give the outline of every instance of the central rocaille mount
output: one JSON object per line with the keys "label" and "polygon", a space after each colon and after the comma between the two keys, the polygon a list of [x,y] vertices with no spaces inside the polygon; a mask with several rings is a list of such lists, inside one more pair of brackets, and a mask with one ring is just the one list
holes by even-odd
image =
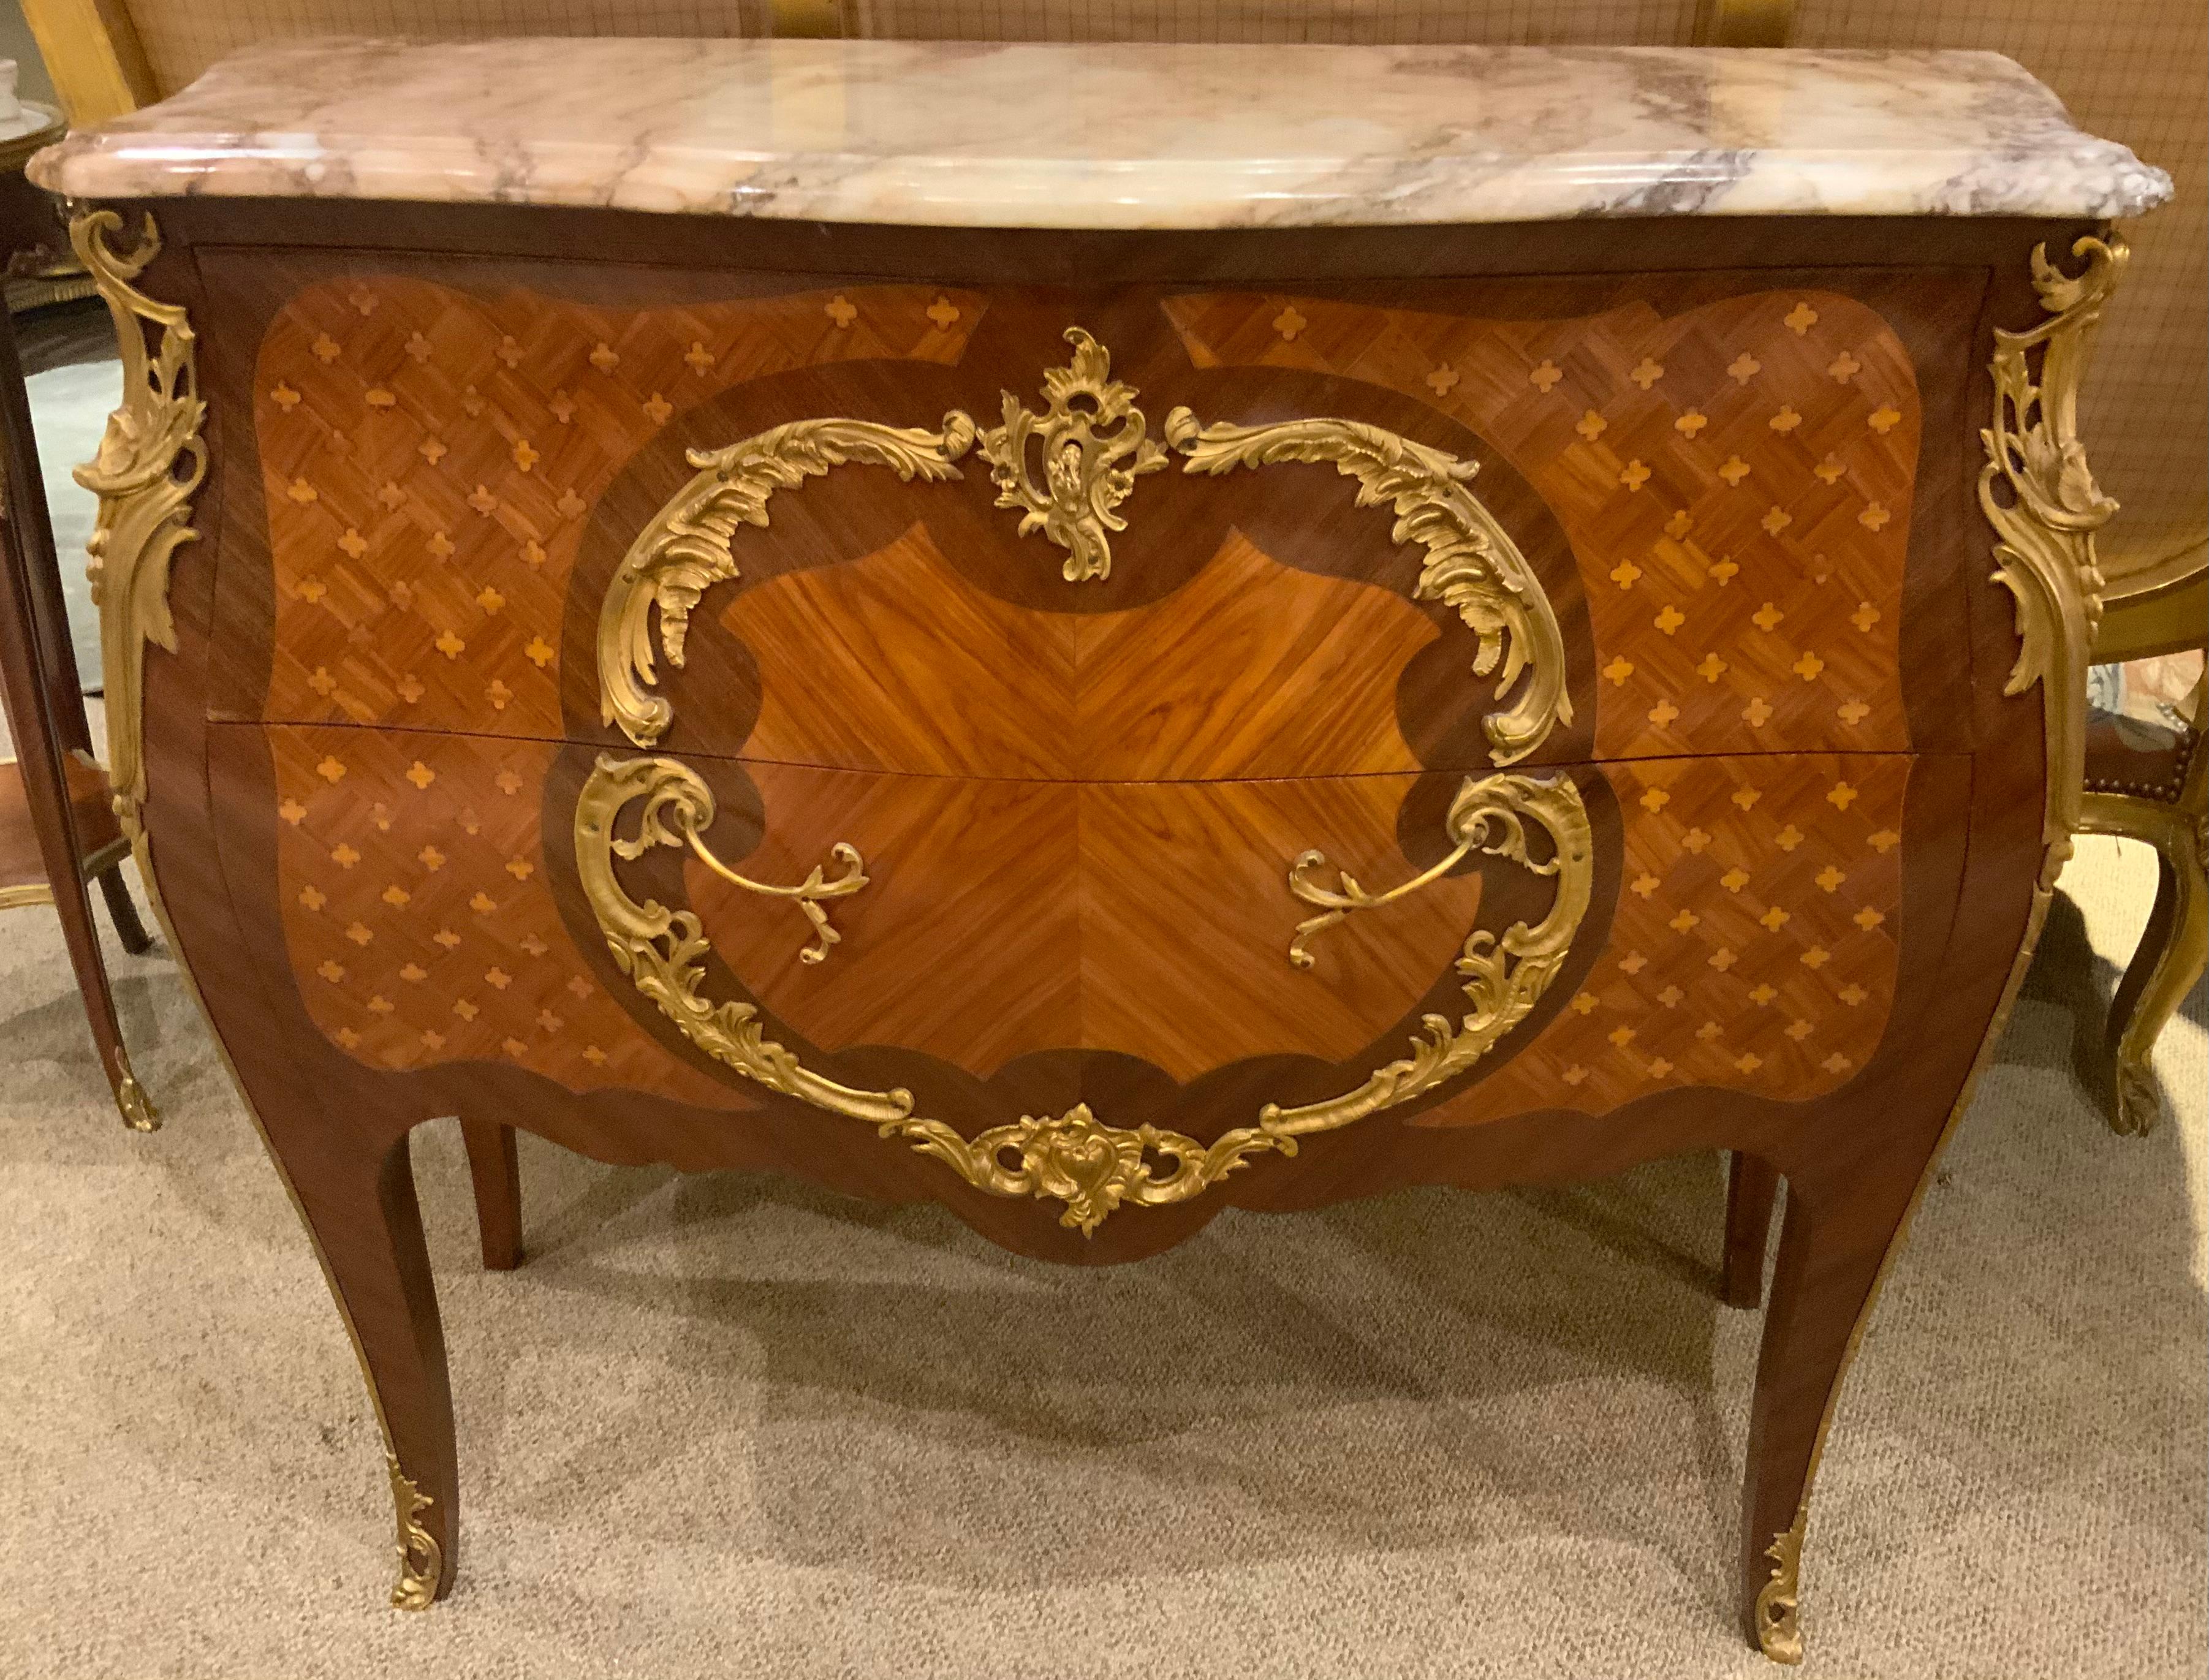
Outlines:
{"label": "central rocaille mount", "polygon": [[[787,422],[719,449],[689,453],[696,474],[637,536],[605,592],[598,639],[602,718],[641,746],[655,744],[673,717],[670,702],[647,691],[657,683],[650,617],[656,608],[659,643],[671,665],[681,666],[689,616],[708,588],[740,576],[730,545],[740,524],[766,527],[772,496],[847,463],[887,467],[905,481],[958,479],[956,462],[978,443],[1000,489],[998,506],[1021,509],[1020,534],[1040,531],[1069,554],[1062,574],[1072,584],[1111,575],[1109,531],[1126,529],[1116,510],[1138,475],[1166,464],[1129,386],[1109,379],[1110,354],[1079,326],[1064,334],[1076,349],[1071,366],[1045,375],[1050,410],[1038,418],[1006,394],[1003,425],[981,433],[969,415],[954,410],[936,432],[834,417]],[[1548,599],[1518,546],[1466,486],[1479,466],[1371,425],[1341,418],[1309,418],[1256,426],[1203,425],[1184,407],[1168,413],[1165,433],[1194,475],[1286,462],[1327,463],[1357,482],[1359,506],[1392,505],[1394,541],[1417,543],[1428,554],[1413,595],[1454,609],[1480,640],[1475,673],[1496,676],[1499,699],[1527,677],[1515,702],[1484,721],[1496,762],[1508,765],[1536,750],[1556,724],[1572,722],[1562,634]],[[1042,488],[1030,469],[1029,443],[1040,446]]]}
{"label": "central rocaille mount", "polygon": [[[1581,794],[1569,778],[1504,774],[1466,779],[1448,806],[1444,858],[1401,886],[1370,894],[1345,872],[1327,888],[1324,853],[1309,850],[1284,863],[1287,894],[1321,912],[1297,924],[1285,954],[1299,969],[1314,966],[1310,940],[1351,914],[1393,904],[1451,871],[1474,852],[1504,858],[1556,883],[1539,922],[1472,932],[1455,963],[1469,1006],[1460,1020],[1430,1014],[1409,1057],[1387,1063],[1339,1095],[1292,1105],[1272,1103],[1208,1145],[1172,1129],[1111,1125],[1080,1102],[1057,1116],[1026,1116],[972,1137],[918,1113],[908,1089],[858,1089],[817,1075],[767,1033],[756,1004],[704,996],[709,942],[698,913],[630,897],[616,869],[658,846],[686,847],[712,872],[749,893],[792,900],[813,930],[803,961],[821,963],[840,938],[823,906],[870,884],[858,850],[841,841],[794,887],[759,882],[728,867],[705,842],[716,804],[704,780],[676,758],[600,756],[581,791],[574,816],[576,870],[616,963],[701,1051],[763,1087],[903,1138],[988,1193],[1062,1201],[1062,1224],[1091,1233],[1123,1201],[1157,1207],[1195,1196],[1257,1153],[1294,1153],[1299,1136],[1335,1129],[1430,1092],[1470,1068],[1532,1010],[1560,970],[1591,900],[1594,838]],[[1071,365],[1045,373],[1046,412],[1035,414],[1007,393],[1001,426],[984,431],[956,410],[934,432],[837,417],[792,420],[721,449],[689,452],[696,475],[644,527],[614,574],[600,610],[598,650],[602,719],[642,748],[658,744],[675,714],[657,687],[657,654],[681,667],[689,617],[708,589],[741,575],[731,543],[741,526],[767,527],[771,497],[846,464],[882,466],[908,482],[958,479],[957,461],[977,445],[1023,536],[1039,532],[1067,552],[1062,575],[1070,585],[1111,575],[1111,540],[1135,477],[1167,465],[1129,385],[1110,379],[1110,354],[1086,330],[1071,327]],[[1393,509],[1393,539],[1426,551],[1414,595],[1454,610],[1478,638],[1477,676],[1495,676],[1499,702],[1483,726],[1499,767],[1525,757],[1572,715],[1559,623],[1537,578],[1513,539],[1467,487],[1478,465],[1362,421],[1319,417],[1261,425],[1207,425],[1176,407],[1163,431],[1192,475],[1287,462],[1331,464],[1357,484],[1357,505]]]}

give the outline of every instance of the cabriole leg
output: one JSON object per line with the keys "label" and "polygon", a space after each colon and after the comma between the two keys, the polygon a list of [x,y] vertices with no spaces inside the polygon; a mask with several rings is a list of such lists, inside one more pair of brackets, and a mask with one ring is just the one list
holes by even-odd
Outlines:
{"label": "cabriole leg", "polygon": [[1749,1445],[1742,1565],[1742,1603],[1748,1632],[1767,1657],[1789,1665],[1801,1660],[1797,1573],[1810,1488],[1827,1420],[1883,1267],[1904,1223],[1937,1125],[1917,1149],[1895,1150],[1911,1157],[1908,1163],[1860,1156],[1851,1171],[1808,1176],[1791,1172],[1758,1369]]}
{"label": "cabriole leg", "polygon": [[355,1139],[313,1139],[299,1128],[288,1136],[271,1127],[271,1137],[314,1237],[355,1345],[385,1436],[389,1484],[395,1506],[398,1573],[390,1603],[401,1609],[423,1610],[450,1589],[456,1565],[458,1488],[454,1426],[445,1350],[405,1135],[378,1155]]}

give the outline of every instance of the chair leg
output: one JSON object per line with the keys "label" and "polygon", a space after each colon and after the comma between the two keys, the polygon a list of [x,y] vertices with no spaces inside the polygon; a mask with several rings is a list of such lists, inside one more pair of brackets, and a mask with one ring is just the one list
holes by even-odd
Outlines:
{"label": "chair leg", "polygon": [[2205,846],[2200,815],[2180,805],[2118,795],[2088,794],[2082,812],[2082,829],[2148,841],[2160,858],[2158,891],[2150,920],[2112,1002],[2106,1035],[2114,1069],[2108,1093],[2110,1124],[2121,1135],[2140,1135],[2151,1131],[2162,1116],[2163,1103],[2152,1064],[2153,1048],[2164,1026],[2201,976],[2209,954],[2209,883],[2205,883]]}
{"label": "chair leg", "polygon": [[1761,1304],[1767,1239],[1779,1183],[1777,1169],[1759,1158],[1737,1150],[1730,1156],[1720,1295],[1725,1305],[1752,1310]]}
{"label": "chair leg", "polygon": [[2161,859],[2157,924],[2134,955],[2112,1008],[2108,1031],[2115,1068],[2110,1118],[2113,1129],[2124,1135],[2144,1135],[2152,1129],[2162,1115],[2163,1101],[2151,1060],[2161,1029],[2203,973],[2209,941],[2209,894],[2205,894],[2201,864],[2191,860],[2175,861],[2166,854]]}
{"label": "chair leg", "polygon": [[118,864],[101,872],[98,878],[112,921],[124,950],[133,955],[141,955],[150,949],[153,942],[139,916]]}
{"label": "chair leg", "polygon": [[516,1137],[513,1128],[494,1122],[462,1118],[461,1124],[477,1206],[483,1262],[486,1269],[508,1270],[518,1267],[523,1256]]}

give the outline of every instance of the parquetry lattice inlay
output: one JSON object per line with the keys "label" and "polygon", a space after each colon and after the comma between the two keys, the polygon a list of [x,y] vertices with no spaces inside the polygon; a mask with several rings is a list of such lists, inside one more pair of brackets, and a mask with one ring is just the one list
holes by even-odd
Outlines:
{"label": "parquetry lattice inlay", "polygon": [[1915,379],[1904,347],[1875,310],[1836,294],[1775,292],[1730,299],[1663,319],[1644,304],[1576,321],[1486,321],[1303,298],[1236,294],[1175,298],[1165,305],[1198,365],[1288,367],[1333,374],[1398,390],[1457,418],[1509,459],[1556,513],[1573,545],[1588,601],[1598,670],[1596,750],[1605,758],[1698,752],[1907,749],[1897,659],[1900,593],[1921,424]]}
{"label": "parquetry lattice inlay", "polygon": [[1653,761],[1606,767],[1623,816],[1623,871],[1608,942],[1575,996],[1527,1047],[1446,1111],[1448,1123],[1478,1121],[1557,1105],[1599,1114],[1656,1089],[1689,1085],[1747,1089],[1798,1101],[1839,1087],[1869,1059],[1887,1027],[1894,991],[1899,935],[1903,809],[1911,760],[1901,756],[1811,755]]}
{"label": "parquetry lattice inlay", "polygon": [[442,733],[284,726],[268,729],[278,792],[278,880],[292,970],[312,1019],[334,1042],[370,1066],[400,1070],[466,1059],[512,1063],[578,1089],[614,1086],[654,1090],[716,1107],[751,1107],[749,1096],[689,1067],[642,1031],[585,966],[553,903],[539,835],[545,777],[556,746]]}
{"label": "parquetry lattice inlay", "polygon": [[379,277],[310,286],[286,305],[264,340],[256,372],[255,402],[274,573],[275,659],[262,716],[269,721],[344,721],[540,737],[559,733],[559,640],[564,589],[590,507],[619,468],[677,412],[737,384],[792,369],[852,358],[956,362],[984,307],[972,294],[889,286],[640,311],[600,309],[514,291],[485,297],[411,278]]}

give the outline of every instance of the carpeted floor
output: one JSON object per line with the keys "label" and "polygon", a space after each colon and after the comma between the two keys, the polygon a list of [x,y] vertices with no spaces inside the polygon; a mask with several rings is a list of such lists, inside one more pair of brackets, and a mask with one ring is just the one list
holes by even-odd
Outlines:
{"label": "carpeted floor", "polygon": [[[602,1167],[523,1138],[529,1264],[511,1276],[482,1274],[455,1129],[426,1128],[416,1158],[452,1352],[464,1470],[466,1545],[457,1593],[426,1616],[389,1611],[391,1515],[379,1447],[346,1342],[299,1230],[170,966],[113,954],[125,1027],[169,1124],[148,1138],[119,1127],[97,1073],[49,912],[11,912],[0,961],[0,1664],[4,1677],[639,1676],[923,1677],[1670,1677],[1769,1674],[1735,1634],[1731,1581],[1747,1394],[1760,1319],[1713,1302],[1723,1181],[1716,1159],[1688,1158],[1569,1192],[1402,1195],[1313,1217],[1227,1215],[1169,1257],[1095,1275],[1005,1257],[936,1211],[885,1212],[776,1181]],[[2204,1312],[2205,1021],[2200,992],[2166,1036],[2161,1066],[2180,1118],[2146,1141],[2110,1136],[2070,1081],[2068,1049],[2144,915],[2154,869],[2144,850],[2086,841],[2031,985],[1873,1323],[1827,1454],[1803,1569],[1809,1676],[2172,1677],[2201,1672],[2208,1634],[2209,1325]]]}

